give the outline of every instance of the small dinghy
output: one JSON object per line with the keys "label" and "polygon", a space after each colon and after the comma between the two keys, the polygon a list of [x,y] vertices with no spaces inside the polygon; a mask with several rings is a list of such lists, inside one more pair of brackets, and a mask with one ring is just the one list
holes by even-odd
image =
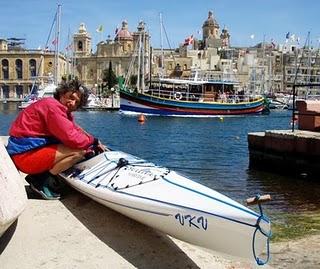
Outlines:
{"label": "small dinghy", "polygon": [[[211,189],[193,181],[167,168],[159,166],[123,152],[117,151],[107,151],[80,163],[60,174],[72,187],[98,202],[135,220],[186,242],[229,255],[256,260],[258,264],[263,264],[268,260],[269,252],[269,239],[271,235],[270,220],[263,214],[259,197],[252,199],[252,203],[259,203],[260,213],[255,212],[239,203]],[[264,251],[268,256],[263,260],[258,257]]]}

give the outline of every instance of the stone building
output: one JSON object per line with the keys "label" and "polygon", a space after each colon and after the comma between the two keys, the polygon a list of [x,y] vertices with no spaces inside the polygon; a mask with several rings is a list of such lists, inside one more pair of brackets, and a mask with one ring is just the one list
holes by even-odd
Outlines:
{"label": "stone building", "polygon": [[[111,63],[112,68],[116,75],[125,77],[129,70],[131,64],[138,55],[137,49],[139,45],[140,35],[144,46],[144,55],[145,59],[149,59],[150,36],[145,29],[144,22],[140,22],[135,32],[130,32],[129,30],[127,21],[123,21],[121,29],[117,31],[114,39],[108,36],[107,40],[99,42],[95,52],[92,51],[90,33],[87,31],[84,23],[81,24],[77,33],[73,35],[75,66],[75,75],[78,76],[81,81],[90,88],[99,88],[103,79],[103,71],[109,68],[109,64]],[[137,69],[137,62],[133,65],[134,73]],[[145,70],[149,70],[149,66],[145,66]]]}
{"label": "stone building", "polygon": [[[231,68],[232,62],[231,57],[224,57],[222,50],[228,50],[230,45],[230,35],[227,29],[225,27],[220,34],[220,27],[213,15],[213,12],[209,11],[208,17],[204,22],[202,26],[202,40],[198,40],[194,38],[190,47],[185,44],[181,44],[178,50],[169,50],[153,49],[153,61],[154,65],[153,72],[153,76],[156,76],[162,72],[164,76],[171,77],[189,77],[193,75],[193,70],[200,70],[211,73],[212,76],[221,78],[224,71]],[[163,53],[163,58],[164,71],[161,70],[161,55]]]}
{"label": "stone building", "polygon": [[[218,23],[214,17],[212,11],[209,11],[208,15],[208,19],[203,23],[202,29],[203,35],[202,40],[203,38],[203,44],[204,48],[219,48],[223,46],[225,44],[229,44],[229,40],[230,36],[227,30],[225,29],[224,28],[222,34],[220,34],[220,27]],[[223,41],[226,40],[225,42]]]}
{"label": "stone building", "polygon": [[[102,83],[103,70],[108,69],[111,61],[113,70],[117,76],[127,74],[133,58],[137,58],[137,45],[142,32],[146,51],[145,58],[150,64],[143,69],[154,78],[162,76],[167,77],[189,77],[193,75],[195,70],[200,70],[203,75],[211,79],[233,80],[238,82],[238,88],[256,93],[285,92],[290,92],[292,88],[292,76],[295,66],[293,59],[299,53],[291,48],[287,51],[277,48],[272,44],[260,43],[253,47],[230,47],[231,35],[225,26],[221,31],[219,24],[210,10],[202,25],[202,41],[193,37],[192,42],[188,44],[181,44],[177,49],[150,48],[149,34],[144,29],[144,25],[141,21],[136,32],[129,32],[128,23],[124,21],[121,28],[113,39],[109,36],[107,40],[98,43],[96,52],[92,52],[90,35],[86,30],[84,24],[80,25],[79,31],[74,35],[75,61],[76,75],[90,87],[97,87]],[[307,62],[302,62],[302,67],[299,71],[299,81],[308,81],[306,77],[312,77],[309,81],[319,82],[319,59],[314,52],[312,55],[305,52]],[[133,65],[134,73],[137,69],[137,64]]]}
{"label": "stone building", "polygon": [[[221,48],[228,49],[230,44],[230,35],[226,27],[220,33],[220,27],[210,10],[207,19],[203,22],[202,30],[203,40],[194,39],[189,47],[183,44],[177,49],[150,48],[150,37],[144,28],[144,23],[140,22],[136,31],[130,33],[127,21],[123,21],[121,29],[116,34],[114,38],[108,37],[107,39],[98,43],[95,53],[92,50],[90,33],[87,31],[84,23],[81,24],[77,33],[73,35],[75,65],[74,70],[74,74],[90,88],[99,88],[102,82],[103,76],[103,71],[109,68],[109,64],[111,61],[112,68],[116,75],[125,77],[129,70],[133,58],[137,58],[137,51],[140,35],[142,36],[145,52],[144,56],[146,61],[145,72],[153,77],[188,77],[192,75],[192,69],[198,69],[209,70],[212,72],[220,73],[225,71],[227,65],[231,66],[230,59],[221,59],[219,52]],[[137,73],[137,60],[133,67],[134,71],[132,73]]]}
{"label": "stone building", "polygon": [[[36,50],[25,49],[20,46],[8,46],[8,41],[5,39],[0,39],[0,99],[21,100],[25,95],[29,94],[34,82],[39,87],[44,86],[48,78],[52,77],[54,75],[55,67],[55,55],[54,51]],[[58,72],[57,77],[59,82],[62,76],[66,74],[67,66],[66,58],[60,54],[58,58]]]}

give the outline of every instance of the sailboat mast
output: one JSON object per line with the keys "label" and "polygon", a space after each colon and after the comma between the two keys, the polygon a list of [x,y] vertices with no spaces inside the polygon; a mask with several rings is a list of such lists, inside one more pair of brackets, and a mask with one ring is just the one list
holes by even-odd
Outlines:
{"label": "sailboat mast", "polygon": [[152,77],[151,79],[152,67],[152,50],[150,42],[150,38],[149,31],[147,36],[148,40],[147,38],[148,46],[148,75],[149,87],[151,87],[151,81]]}
{"label": "sailboat mast", "polygon": [[141,50],[142,44],[141,46],[142,40],[142,34],[140,31],[139,35],[138,56],[138,66],[137,83],[137,91],[140,92],[140,88],[141,82],[140,83],[141,75]]}
{"label": "sailboat mast", "polygon": [[56,86],[58,84],[59,68],[59,50],[60,26],[61,8],[61,4],[59,4],[58,7],[56,19],[56,23],[55,40],[54,38],[55,46],[55,52],[54,57],[55,55],[54,62],[55,63],[54,70],[54,82]]}
{"label": "sailboat mast", "polygon": [[66,58],[67,65],[66,68],[67,66],[66,74],[67,72],[67,77],[69,77],[71,72],[70,67],[70,58],[71,60],[70,53],[70,43],[71,41],[70,28],[69,26],[67,39]]}
{"label": "sailboat mast", "polygon": [[160,77],[163,77],[164,76],[163,72],[164,74],[164,58],[163,43],[163,39],[162,34],[163,28],[162,13],[159,14],[160,20],[160,41],[161,45],[160,43],[161,49],[161,68]]}
{"label": "sailboat mast", "polygon": [[269,59],[268,64],[269,62],[268,72],[269,70],[268,81],[268,91],[272,96],[274,92],[273,91],[273,84],[272,69],[272,64],[271,59],[272,61],[271,50],[270,52]]}
{"label": "sailboat mast", "polygon": [[141,46],[142,52],[142,64],[141,66],[142,68],[141,75],[142,73],[141,78],[141,89],[142,93],[144,92],[145,88],[145,66],[146,62],[145,57],[145,32],[143,29],[142,38],[142,42]]}

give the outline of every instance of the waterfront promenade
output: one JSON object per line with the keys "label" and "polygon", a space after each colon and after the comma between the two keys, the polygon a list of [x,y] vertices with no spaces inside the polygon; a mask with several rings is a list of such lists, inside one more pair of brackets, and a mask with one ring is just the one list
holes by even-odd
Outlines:
{"label": "waterfront promenade", "polygon": [[[219,255],[170,237],[136,222],[95,202],[79,193],[71,190],[67,197],[59,201],[47,201],[39,199],[31,193],[27,184],[25,183],[29,198],[26,209],[19,218],[17,223],[11,227],[8,231],[0,240],[0,263],[2,269],[47,268],[164,268],[224,268],[228,269],[243,268],[257,268],[256,264],[243,261],[231,261]],[[319,268],[320,263],[318,251],[320,247],[320,234],[302,239],[271,245],[271,260],[269,264],[260,268]]]}

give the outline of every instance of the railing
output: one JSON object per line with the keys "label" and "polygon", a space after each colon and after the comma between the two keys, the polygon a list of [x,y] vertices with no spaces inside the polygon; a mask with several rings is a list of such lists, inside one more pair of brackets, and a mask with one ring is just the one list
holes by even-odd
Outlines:
{"label": "railing", "polygon": [[227,103],[232,104],[244,102],[250,102],[258,100],[262,98],[262,96],[256,95],[233,94],[223,93],[219,93],[221,94],[215,92],[211,93],[205,93],[205,94],[197,92],[181,91],[177,90],[175,91],[171,90],[153,89],[144,93],[154,97],[161,98],[176,101],[202,102],[208,102]]}

